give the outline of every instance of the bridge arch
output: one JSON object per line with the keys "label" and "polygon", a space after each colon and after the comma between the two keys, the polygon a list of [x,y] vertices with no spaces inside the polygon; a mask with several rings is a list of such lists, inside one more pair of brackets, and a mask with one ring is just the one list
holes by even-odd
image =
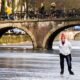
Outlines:
{"label": "bridge arch", "polygon": [[74,36],[74,40],[78,39],[79,41],[80,39],[80,32],[77,32]]}
{"label": "bridge arch", "polygon": [[16,28],[23,30],[26,34],[28,34],[31,39],[33,45],[33,49],[36,48],[37,45],[36,42],[34,35],[26,28],[23,26],[2,26],[4,27],[0,28],[0,37],[2,37],[2,35],[6,32],[11,29]]}
{"label": "bridge arch", "polygon": [[51,50],[52,48],[53,43],[56,36],[61,32],[66,29],[71,27],[78,26],[79,25],[80,27],[80,24],[71,24],[69,25],[62,26],[59,28],[54,30],[54,28],[50,30],[44,39],[43,44],[43,48],[46,49]]}

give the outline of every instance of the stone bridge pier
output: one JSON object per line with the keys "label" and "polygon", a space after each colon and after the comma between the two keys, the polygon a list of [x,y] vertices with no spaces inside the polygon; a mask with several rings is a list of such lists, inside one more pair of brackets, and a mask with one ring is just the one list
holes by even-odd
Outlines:
{"label": "stone bridge pier", "polygon": [[18,28],[23,30],[24,31],[29,35],[31,39],[33,44],[33,48],[36,49],[52,49],[52,47],[55,37],[62,31],[67,28],[77,26],[75,25],[80,25],[80,20],[69,20],[61,19],[63,20],[59,19],[61,20],[33,20],[29,21],[31,20],[19,21],[0,21],[0,37],[7,31],[10,29],[14,28]]}

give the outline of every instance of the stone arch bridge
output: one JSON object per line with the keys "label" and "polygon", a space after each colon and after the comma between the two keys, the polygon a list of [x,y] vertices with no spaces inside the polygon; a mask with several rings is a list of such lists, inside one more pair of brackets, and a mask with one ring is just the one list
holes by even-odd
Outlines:
{"label": "stone arch bridge", "polygon": [[70,19],[72,20],[68,19],[70,20],[66,19],[57,19],[53,20],[23,20],[25,21],[20,20],[16,21],[17,20],[11,21],[0,21],[0,37],[8,30],[14,28],[14,27],[17,28],[24,30],[30,37],[32,41],[33,45],[33,48],[36,49],[52,49],[52,45],[55,38],[61,31],[67,28],[72,27],[76,25],[80,25],[80,20],[78,19]]}

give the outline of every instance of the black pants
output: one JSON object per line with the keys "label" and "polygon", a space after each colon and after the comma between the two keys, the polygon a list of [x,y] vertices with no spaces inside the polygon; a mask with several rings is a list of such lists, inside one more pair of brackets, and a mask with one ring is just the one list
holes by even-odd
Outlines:
{"label": "black pants", "polygon": [[66,55],[60,54],[60,63],[61,71],[65,72],[64,71],[64,57],[66,59],[68,67],[69,72],[70,72],[72,67],[71,60],[72,62],[71,54],[64,56]]}

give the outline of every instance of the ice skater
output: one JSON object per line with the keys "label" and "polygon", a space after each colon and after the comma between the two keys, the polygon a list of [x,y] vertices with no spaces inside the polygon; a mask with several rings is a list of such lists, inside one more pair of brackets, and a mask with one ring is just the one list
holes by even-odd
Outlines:
{"label": "ice skater", "polygon": [[65,35],[66,34],[62,33],[60,39],[59,45],[60,59],[60,64],[61,72],[60,73],[61,75],[64,74],[64,60],[65,58],[67,63],[69,74],[74,75],[74,72],[72,70],[72,64],[71,63],[72,59],[71,54],[71,50],[72,46],[71,48],[71,43],[67,40]]}

